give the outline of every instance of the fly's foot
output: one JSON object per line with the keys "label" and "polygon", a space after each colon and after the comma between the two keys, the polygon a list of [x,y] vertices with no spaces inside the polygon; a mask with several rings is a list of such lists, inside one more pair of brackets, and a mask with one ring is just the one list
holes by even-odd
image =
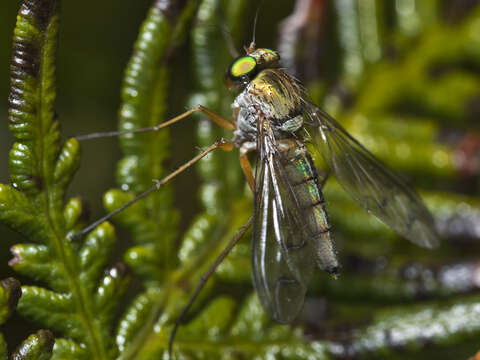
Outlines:
{"label": "fly's foot", "polygon": [[152,180],[152,181],[157,190],[162,186],[162,184],[161,180],[155,179]]}

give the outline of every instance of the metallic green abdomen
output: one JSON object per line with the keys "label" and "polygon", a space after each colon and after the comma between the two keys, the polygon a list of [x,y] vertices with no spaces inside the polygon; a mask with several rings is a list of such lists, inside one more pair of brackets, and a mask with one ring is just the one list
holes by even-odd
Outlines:
{"label": "metallic green abdomen", "polygon": [[336,258],[330,233],[330,225],[325,207],[325,203],[318,174],[308,151],[304,145],[296,142],[296,146],[285,152],[283,161],[289,183],[299,208],[300,208],[300,215],[306,227],[306,231],[316,253],[317,264],[324,270],[330,273],[336,273],[338,268],[338,263]]}

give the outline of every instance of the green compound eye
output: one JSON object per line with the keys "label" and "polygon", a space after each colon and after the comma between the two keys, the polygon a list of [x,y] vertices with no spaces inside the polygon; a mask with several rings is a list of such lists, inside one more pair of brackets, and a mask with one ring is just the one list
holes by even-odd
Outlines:
{"label": "green compound eye", "polygon": [[237,78],[247,74],[254,70],[256,66],[256,62],[255,59],[249,56],[245,56],[240,58],[234,62],[231,66],[230,71],[231,76],[235,78]]}

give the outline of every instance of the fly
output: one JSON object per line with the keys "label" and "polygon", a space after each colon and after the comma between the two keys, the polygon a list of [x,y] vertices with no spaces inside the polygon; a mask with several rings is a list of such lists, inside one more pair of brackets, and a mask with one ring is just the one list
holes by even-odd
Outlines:
{"label": "fly", "polygon": [[[309,282],[316,266],[336,277],[339,267],[322,190],[325,179],[319,175],[307,146],[311,144],[320,152],[331,171],[345,190],[368,212],[374,215],[399,234],[421,247],[432,248],[439,244],[432,217],[417,193],[356,140],[335,120],[311,102],[306,91],[299,81],[280,68],[280,57],[277,52],[264,48],[255,48],[253,41],[245,55],[234,60],[226,72],[226,82],[229,87],[240,91],[233,104],[233,123],[200,105],[168,121],[154,127],[122,132],[99,133],[78,137],[83,139],[159,130],[176,122],[197,111],[202,112],[218,125],[233,131],[232,141],[218,141],[135,199],[87,227],[74,237],[83,235],[128,206],[156,190],[175,176],[218,147],[228,151],[239,148],[241,166],[254,196],[253,216],[239,232],[206,273],[175,325],[169,341],[169,354],[177,328],[209,277],[252,223],[252,274],[254,286],[263,307],[272,318],[281,323],[291,323],[301,310]],[[255,151],[257,158],[254,172],[246,155]]]}
{"label": "fly", "polygon": [[233,142],[240,149],[240,155],[252,149],[257,151],[254,190],[254,211],[252,249],[252,273],[255,289],[265,310],[278,322],[287,323],[293,321],[301,309],[309,281],[316,266],[335,276],[339,268],[322,190],[323,180],[319,175],[306,144],[311,143],[318,149],[341,185],[364,208],[394,230],[418,245],[429,248],[437,246],[439,241],[434,228],[433,218],[417,194],[343,129],[341,125],[311,102],[303,86],[279,67],[280,56],[273,50],[257,48],[252,44],[246,51],[246,55],[233,61],[227,72],[227,80],[234,85],[244,86],[243,90],[236,98],[233,105],[237,128],[234,133]]}

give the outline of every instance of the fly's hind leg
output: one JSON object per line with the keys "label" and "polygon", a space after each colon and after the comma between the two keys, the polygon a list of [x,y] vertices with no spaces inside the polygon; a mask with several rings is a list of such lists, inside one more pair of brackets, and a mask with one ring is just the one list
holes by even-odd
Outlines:
{"label": "fly's hind leg", "polygon": [[250,217],[246,223],[239,229],[237,233],[227,245],[224,249],[217,257],[207,270],[202,276],[187,304],[183,309],[180,315],[176,320],[168,341],[168,351],[169,359],[172,359],[173,344],[179,327],[183,322],[185,317],[210,277],[225,258],[235,246],[245,233],[250,227],[254,217]]}
{"label": "fly's hind leg", "polygon": [[252,167],[250,162],[247,157],[248,153],[252,152],[257,150],[257,146],[256,142],[246,142],[241,145],[240,150],[240,164],[243,172],[245,176],[251,190],[254,194],[255,186],[255,182]]}
{"label": "fly's hind leg", "polygon": [[157,190],[176,176],[190,167],[214,150],[219,148],[225,151],[230,151],[234,149],[233,143],[222,139],[222,140],[217,141],[204,150],[196,156],[181,166],[171,173],[160,180],[154,180],[155,184],[151,187],[117,209],[94,222],[69,238],[74,239],[83,236],[87,234],[103,222],[108,220],[117,214],[141,199],[147,196],[151,193]]}

